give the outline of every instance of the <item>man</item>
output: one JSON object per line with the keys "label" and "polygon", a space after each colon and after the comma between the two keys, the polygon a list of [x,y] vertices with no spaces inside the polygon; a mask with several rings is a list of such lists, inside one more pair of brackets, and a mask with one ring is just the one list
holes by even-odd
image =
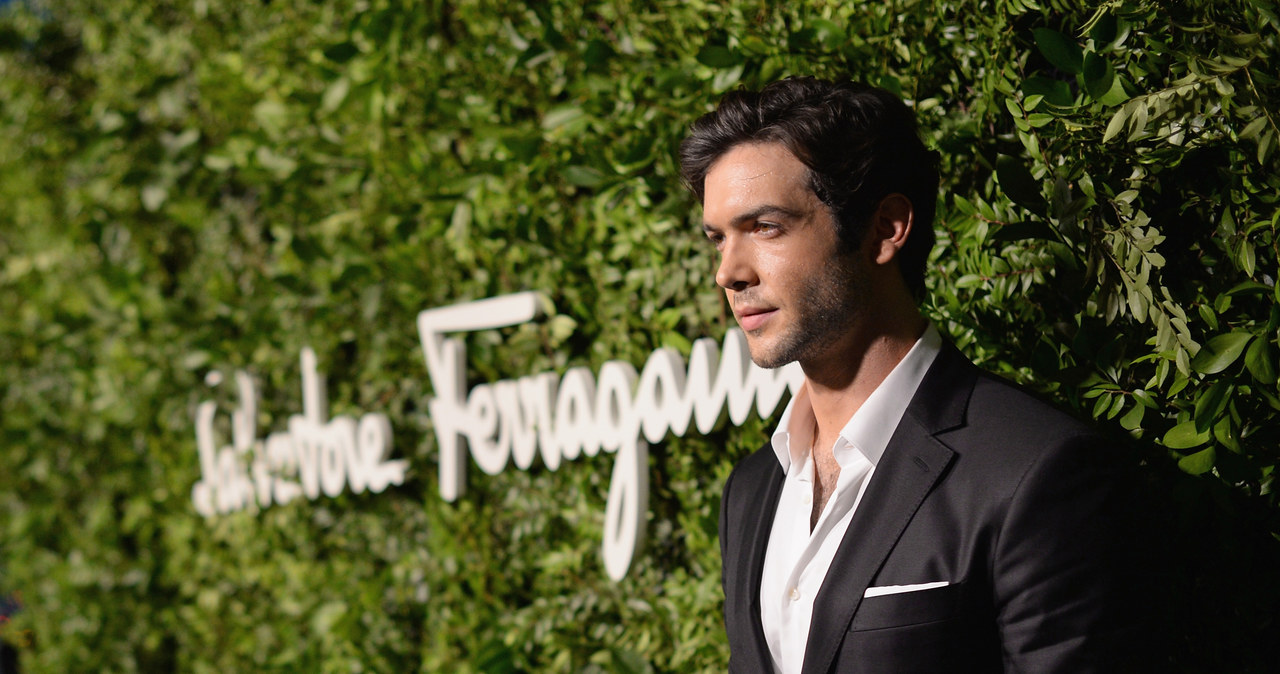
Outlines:
{"label": "man", "polygon": [[913,295],[922,292],[924,265],[933,242],[932,219],[938,183],[935,156],[921,144],[910,109],[888,92],[862,85],[796,78],[725,96],[716,110],[698,119],[681,148],[682,175],[703,204],[705,233],[721,255],[715,282],[723,288],[748,342],[752,361],[765,368],[799,361],[806,383],[788,405],[770,442],[738,464],[724,487],[720,522],[726,626],[734,672],[1084,672],[1109,670],[1122,645],[1113,613],[1121,560],[1111,514],[1118,493],[1109,444],[1085,426],[965,360],[919,313]]}

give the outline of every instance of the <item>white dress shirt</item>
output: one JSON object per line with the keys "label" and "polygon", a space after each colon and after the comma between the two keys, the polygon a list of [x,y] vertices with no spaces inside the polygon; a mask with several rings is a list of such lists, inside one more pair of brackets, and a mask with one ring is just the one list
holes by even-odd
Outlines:
{"label": "white dress shirt", "polygon": [[829,570],[835,554],[878,463],[909,402],[940,349],[942,339],[931,324],[920,339],[845,424],[831,451],[841,469],[836,486],[811,532],[814,463],[810,452],[816,423],[806,384],[790,401],[771,440],[778,459],[786,475],[767,548],[760,591],[761,619],[775,671],[781,674],[799,673],[803,662],[815,598]]}

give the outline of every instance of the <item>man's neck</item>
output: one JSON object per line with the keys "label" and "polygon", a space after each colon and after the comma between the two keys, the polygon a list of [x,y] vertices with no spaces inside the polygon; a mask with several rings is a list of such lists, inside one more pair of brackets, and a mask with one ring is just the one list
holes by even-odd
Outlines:
{"label": "man's neck", "polygon": [[[905,357],[927,328],[927,322],[917,312],[891,330],[882,330],[872,339],[864,341],[861,346],[854,336],[844,349],[835,350],[833,356],[823,359],[821,363],[801,363],[806,375],[809,400],[814,416],[815,426],[811,457],[814,467],[813,483],[814,496],[810,522],[811,530],[815,527],[828,499],[834,492],[841,470],[833,452],[836,439],[846,423]],[[893,325],[888,322],[881,327]]]}
{"label": "man's neck", "polygon": [[869,339],[854,342],[818,363],[803,363],[810,402],[816,422],[815,460],[829,453],[841,429],[912,348],[927,328],[928,322],[917,313],[888,330],[883,330]]}

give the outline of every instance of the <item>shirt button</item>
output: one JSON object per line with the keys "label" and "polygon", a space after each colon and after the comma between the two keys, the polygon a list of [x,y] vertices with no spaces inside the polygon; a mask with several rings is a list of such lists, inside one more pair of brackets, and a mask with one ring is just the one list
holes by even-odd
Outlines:
{"label": "shirt button", "polygon": [[812,501],[812,493],[810,490],[806,490],[803,494],[802,499],[804,504],[810,504]]}
{"label": "shirt button", "polygon": [[792,587],[789,593],[789,597],[791,601],[796,601],[799,599],[800,595],[798,588]]}

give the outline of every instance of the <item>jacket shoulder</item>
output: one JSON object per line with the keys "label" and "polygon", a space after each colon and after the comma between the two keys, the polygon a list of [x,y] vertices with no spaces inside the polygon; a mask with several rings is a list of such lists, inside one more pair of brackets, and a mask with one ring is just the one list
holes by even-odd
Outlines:
{"label": "jacket shoulder", "polygon": [[1096,427],[1076,417],[1021,386],[990,373],[983,371],[977,376],[968,410],[969,424],[980,425],[999,430],[1013,440],[1028,442],[1077,437],[1095,437],[1100,433]]}
{"label": "jacket shoulder", "polygon": [[1079,464],[1111,464],[1118,444],[1094,425],[1078,418],[1026,388],[979,368],[948,344],[939,356],[904,418],[912,418],[919,429],[954,452],[958,461],[954,468],[966,473],[973,468],[973,476],[997,484],[1008,478],[1016,481],[1035,465],[1045,469],[1061,460]]}

